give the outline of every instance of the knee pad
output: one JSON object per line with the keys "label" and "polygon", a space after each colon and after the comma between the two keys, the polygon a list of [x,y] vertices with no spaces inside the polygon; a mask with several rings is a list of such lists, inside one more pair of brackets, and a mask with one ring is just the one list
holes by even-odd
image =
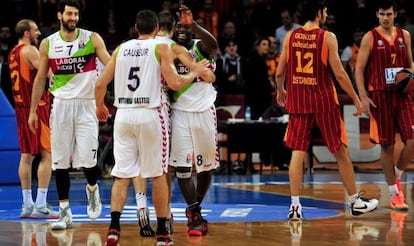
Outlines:
{"label": "knee pad", "polygon": [[191,178],[192,172],[192,168],[190,167],[176,167],[175,171],[176,175],[177,178],[182,179],[186,179]]}

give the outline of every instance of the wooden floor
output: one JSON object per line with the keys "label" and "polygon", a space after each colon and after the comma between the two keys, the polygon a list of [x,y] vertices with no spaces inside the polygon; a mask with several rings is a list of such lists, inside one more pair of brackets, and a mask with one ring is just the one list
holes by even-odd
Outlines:
{"label": "wooden floor", "polygon": [[[410,172],[404,176],[403,187],[407,202],[411,209],[405,213],[392,211],[389,207],[388,189],[381,178],[381,173],[375,174],[371,173],[357,173],[358,187],[366,192],[366,196],[380,198],[380,203],[378,209],[371,213],[356,217],[350,216],[346,209],[332,208],[338,212],[335,216],[327,217],[306,219],[307,214],[310,218],[313,209],[309,208],[303,222],[289,223],[283,218],[274,221],[252,222],[209,222],[209,235],[202,237],[186,237],[185,222],[175,222],[174,227],[174,234],[172,235],[175,245],[313,245],[414,245],[414,217],[413,209],[414,192],[413,185],[414,175]],[[50,222],[17,220],[13,221],[5,221],[0,219],[0,245],[20,245],[24,246],[43,245],[104,245],[105,236],[109,223],[75,223],[74,228],[62,231],[53,231],[49,229]],[[303,191],[304,197],[315,201],[315,213],[318,208],[318,203],[325,201],[343,203],[345,195],[341,184],[335,171],[317,171],[312,175],[306,175]],[[234,179],[227,177],[227,181],[234,180],[230,183],[222,183],[222,185],[238,191],[253,191],[259,195],[288,195],[288,184],[281,182],[281,184],[264,184],[260,182],[255,185],[247,185],[242,182],[238,183],[233,181],[238,178],[234,175]],[[129,223],[122,223],[121,245],[155,245],[155,239],[139,237],[136,221]],[[283,215],[287,212],[287,206],[281,206]],[[256,201],[246,201],[260,204],[260,198]],[[287,174],[279,172],[280,178]],[[8,189],[8,187],[0,187],[2,189]]]}
{"label": "wooden floor", "polygon": [[[315,170],[313,174],[306,173],[303,180],[302,201],[305,219],[301,222],[289,223],[286,218],[290,201],[287,171],[270,171],[268,166],[262,175],[215,175],[211,188],[205,200],[203,208],[212,208],[205,218],[209,221],[209,235],[202,237],[186,237],[185,216],[174,222],[173,244],[178,246],[203,245],[284,245],[352,245],[414,245],[414,169],[412,164],[404,175],[402,186],[410,210],[404,213],[392,211],[389,206],[389,193],[379,163],[355,163],[358,189],[365,191],[365,196],[378,198],[381,202],[375,211],[358,217],[350,216],[344,201],[346,196],[334,163],[322,164],[315,160]],[[21,202],[21,192],[18,185],[8,186],[0,186],[0,246],[7,245],[35,246],[52,245],[67,246],[76,245],[104,245],[109,221],[110,188],[112,180],[101,180],[100,184],[102,203],[107,206],[101,217],[103,221],[88,221],[85,210],[85,182],[83,178],[79,180],[72,180],[71,195],[71,204],[80,203],[82,211],[77,213],[76,218],[85,217],[81,222],[74,222],[74,228],[62,231],[50,231],[50,221],[21,220],[18,216]],[[136,220],[121,221],[121,246],[155,245],[155,239],[139,237],[135,214],[131,214]],[[221,211],[213,217],[214,206],[235,207],[241,205],[250,209],[247,216],[235,222],[231,216],[225,217]],[[173,194],[173,208],[184,202],[176,185]],[[49,201],[56,207],[57,203],[56,191],[52,180],[49,192]],[[128,203],[133,206],[135,202],[130,190],[130,199]],[[258,218],[250,214],[258,214]],[[248,220],[249,216],[254,219]],[[151,221],[155,222],[154,216]]]}

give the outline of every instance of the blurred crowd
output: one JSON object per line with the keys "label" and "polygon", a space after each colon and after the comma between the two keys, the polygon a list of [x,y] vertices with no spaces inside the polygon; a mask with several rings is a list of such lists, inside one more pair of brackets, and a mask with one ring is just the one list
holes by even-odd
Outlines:
{"label": "blurred crowd", "polygon": [[[217,78],[215,85],[218,91],[217,105],[226,104],[225,95],[230,94],[245,94],[245,104],[257,103],[257,107],[253,106],[253,117],[259,117],[262,110],[273,103],[272,93],[275,89],[274,76],[276,70],[281,44],[287,31],[294,29],[301,25],[301,0],[283,1],[259,0],[186,0],[185,4],[191,8],[195,19],[216,37],[220,45],[220,49],[216,56],[217,66],[216,74]],[[164,1],[160,0],[123,2],[112,0],[79,0],[82,7],[80,26],[99,32],[104,38],[109,50],[114,49],[120,42],[134,36],[133,24],[135,20],[135,14],[137,10],[147,8],[157,11],[168,10],[174,13],[178,8],[178,1]],[[325,28],[335,33],[338,39],[341,58],[345,67],[352,79],[356,55],[361,37],[367,31],[377,25],[377,21],[375,17],[375,0],[353,0],[349,1],[329,1],[330,9]],[[25,18],[30,18],[39,23],[43,38],[59,29],[56,16],[57,0],[3,0],[0,12],[0,70],[7,70],[7,54],[16,42],[14,35],[14,26],[18,19]],[[414,35],[413,12],[412,3],[408,0],[400,0],[398,4],[399,10],[396,24]],[[2,81],[7,80],[8,71],[2,71],[1,83],[4,91],[8,94],[9,90]]]}

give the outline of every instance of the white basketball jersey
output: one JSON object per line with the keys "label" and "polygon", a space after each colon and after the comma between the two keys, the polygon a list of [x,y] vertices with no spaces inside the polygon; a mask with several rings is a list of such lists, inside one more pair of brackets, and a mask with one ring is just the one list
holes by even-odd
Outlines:
{"label": "white basketball jersey", "polygon": [[148,108],[154,108],[158,107],[165,102],[166,98],[164,87],[165,83],[163,78],[162,80],[159,58],[155,51],[160,41],[153,39],[142,40],[134,39],[126,42],[120,45],[116,58],[114,83],[115,95],[115,100],[114,105],[119,108],[143,107]]}
{"label": "white basketball jersey", "polygon": [[[205,83],[199,76],[191,83],[179,90],[174,93],[171,108],[189,112],[202,112],[210,108],[215,102],[217,93],[215,89],[211,83]],[[198,49],[196,44],[201,40],[195,39],[192,47],[189,51],[192,57],[199,61],[205,58]],[[177,70],[179,74],[185,74],[189,72],[189,68],[180,62],[176,63]],[[215,62],[212,58],[210,61],[210,67],[211,71],[215,72]]]}
{"label": "white basketball jersey", "polygon": [[72,41],[66,41],[62,39],[59,31],[51,35],[47,38],[49,42],[48,56],[50,68],[53,74],[51,81],[50,90],[54,97],[66,99],[76,98],[91,99],[95,99],[95,86],[98,75],[98,71],[97,60],[94,47],[90,37],[92,32],[82,29],[77,29],[79,33],[76,39]]}

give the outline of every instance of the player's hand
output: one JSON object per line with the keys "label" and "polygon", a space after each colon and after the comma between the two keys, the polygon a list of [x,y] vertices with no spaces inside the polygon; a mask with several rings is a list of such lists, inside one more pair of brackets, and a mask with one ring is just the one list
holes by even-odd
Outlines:
{"label": "player's hand", "polygon": [[363,96],[365,97],[361,97],[362,109],[363,113],[367,116],[371,115],[370,114],[370,108],[371,106],[375,108],[377,107],[373,101],[367,96]]}
{"label": "player's hand", "polygon": [[286,101],[286,90],[284,89],[277,89],[277,91],[276,100],[279,106],[284,107],[285,107]]}
{"label": "player's hand", "polygon": [[193,23],[193,18],[191,10],[186,6],[182,4],[181,4],[179,9],[180,11],[181,12],[177,13],[179,17],[181,24],[185,25],[189,25]]}
{"label": "player's hand", "polygon": [[204,59],[194,64],[190,70],[190,71],[196,73],[198,77],[199,76],[209,71],[210,71],[210,61],[206,59]]}
{"label": "player's hand", "polygon": [[30,113],[29,115],[28,122],[29,128],[31,132],[35,134],[37,133],[38,125],[38,117],[37,113]]}
{"label": "player's hand", "polygon": [[354,116],[358,116],[362,115],[363,111],[363,105],[361,101],[360,101],[358,97],[355,101],[354,99],[354,102],[353,102],[357,110],[357,111],[353,113]]}
{"label": "player's hand", "polygon": [[105,106],[97,106],[96,109],[96,115],[99,121],[102,122],[107,122],[109,115],[109,111],[107,107]]}

